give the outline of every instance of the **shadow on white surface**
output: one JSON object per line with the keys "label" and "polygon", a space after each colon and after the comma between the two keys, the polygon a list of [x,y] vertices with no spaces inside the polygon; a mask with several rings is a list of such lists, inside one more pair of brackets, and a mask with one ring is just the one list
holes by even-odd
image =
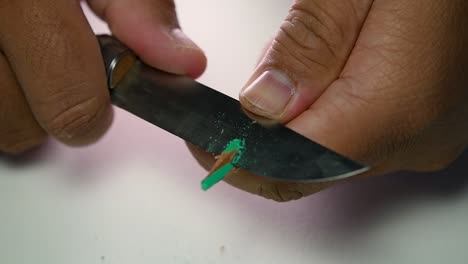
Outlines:
{"label": "shadow on white surface", "polygon": [[[349,263],[376,263],[375,259],[416,256],[425,256],[417,245],[426,245],[430,240],[434,247],[447,246],[445,253],[463,260],[464,234],[466,199],[468,152],[449,168],[441,172],[425,174],[401,173],[348,182],[295,202],[280,204],[242,192],[222,183],[206,193],[201,191],[199,185],[205,173],[195,162],[181,140],[120,110],[116,110],[115,121],[109,133],[99,142],[91,147],[71,149],[53,141],[40,149],[21,157],[0,160],[0,192],[3,198],[0,202],[4,214],[8,214],[6,225],[0,227],[0,232],[8,232],[4,238],[11,242],[10,250],[22,247],[32,259],[40,252],[47,252],[46,263],[60,263],[64,259],[75,256],[77,264],[88,259],[99,248],[108,257],[127,264],[136,258],[142,263],[157,261],[168,263],[185,263],[185,258],[167,262],[173,256],[186,255],[198,260],[192,263],[219,263],[213,260],[221,257],[218,248],[224,246],[227,253],[222,253],[223,263],[250,263],[254,259],[262,259],[261,263],[284,263],[292,258],[298,263],[309,263],[308,260],[345,260]],[[38,251],[33,241],[42,238],[61,249]],[[30,217],[41,223],[40,227],[19,221]],[[11,259],[19,259],[19,255],[8,253]],[[81,248],[80,254],[71,250],[76,246]],[[148,253],[140,256],[136,248]],[[431,257],[446,256],[434,252]],[[94,236],[101,236],[103,240],[95,240]],[[400,248],[400,252],[394,253],[393,248]],[[428,263],[439,263],[432,259]]]}
{"label": "shadow on white surface", "polygon": [[[465,193],[468,185],[468,150],[450,167],[442,171],[431,173],[417,173],[403,172],[347,182],[298,201],[282,204],[250,197],[250,194],[240,194],[225,184],[216,191],[217,195],[234,195],[234,200],[226,199],[226,205],[254,218],[261,215],[275,219],[285,225],[293,226],[300,222],[303,227],[307,226],[313,234],[323,234],[327,237],[333,237],[335,242],[343,243],[351,247],[361,238],[365,240],[366,234],[372,230],[374,225],[379,225],[383,217],[392,211],[418,201],[450,201]],[[174,190],[174,196],[178,191],[198,192],[198,182],[204,174],[202,168],[193,168],[196,163],[191,158],[181,140],[120,110],[117,110],[116,120],[112,132],[105,136],[101,142],[92,147],[71,150],[52,140],[43,146],[24,155],[12,157],[4,156],[4,164],[13,169],[21,170],[41,164],[60,161],[67,170],[62,180],[69,183],[71,188],[83,188],[83,184],[92,185],[101,180],[100,177],[110,177],[105,173],[96,173],[96,169],[110,167],[118,169],[120,164],[126,160],[141,160],[154,163],[155,170],[161,162],[168,168],[174,168],[172,175],[158,180],[173,181],[175,185],[186,186],[180,190]],[[180,168],[185,172],[193,172],[194,175],[176,175]],[[316,236],[310,239],[319,240]],[[303,241],[304,238],[292,241]],[[151,156],[156,157],[152,161]]]}
{"label": "shadow on white surface", "polygon": [[[201,191],[199,185],[205,173],[192,158],[181,140],[120,110],[116,110],[115,121],[111,130],[101,141],[91,147],[71,149],[53,141],[26,155],[13,158],[0,157],[0,263],[78,263],[282,263],[465,263],[468,213],[467,204],[468,152],[447,170],[429,174],[400,173],[349,182],[295,202],[280,204],[244,193],[222,183],[206,193]],[[290,1],[278,2],[277,8],[266,0],[253,2],[231,1],[185,1],[178,1],[180,18],[185,30],[204,47],[210,60],[208,70],[201,81],[235,97],[254,67],[257,53],[278,27]],[[107,27],[95,18],[90,19],[97,32],[108,32]]]}

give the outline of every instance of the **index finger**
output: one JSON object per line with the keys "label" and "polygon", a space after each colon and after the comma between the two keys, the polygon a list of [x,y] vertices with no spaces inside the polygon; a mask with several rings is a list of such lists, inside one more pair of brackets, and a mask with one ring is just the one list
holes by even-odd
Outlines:
{"label": "index finger", "polygon": [[0,47],[4,52],[12,67],[22,88],[30,106],[37,120],[46,131],[65,143],[76,145],[86,144],[94,141],[101,136],[110,123],[111,111],[110,102],[106,84],[105,72],[97,41],[82,11],[78,1],[58,0],[42,0],[40,1],[12,1],[2,8],[0,18]]}

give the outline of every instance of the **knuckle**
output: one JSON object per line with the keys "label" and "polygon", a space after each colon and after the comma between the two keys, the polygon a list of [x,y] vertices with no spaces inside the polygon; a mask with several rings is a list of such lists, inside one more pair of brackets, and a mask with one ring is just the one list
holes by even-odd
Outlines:
{"label": "knuckle", "polygon": [[[355,110],[355,115],[349,115],[343,112],[342,115],[347,123],[351,124],[356,121],[356,116],[360,116],[366,120],[372,120],[364,134],[359,134],[361,138],[356,138],[354,142],[360,142],[346,149],[346,154],[356,160],[372,165],[381,164],[407,152],[420,142],[422,133],[426,130],[427,125],[423,125],[421,121],[416,122],[413,107],[414,103],[407,106],[401,106],[401,100],[390,99],[388,95],[383,95],[379,92],[362,89],[361,83],[358,79],[351,77],[344,77],[337,80],[335,84],[340,86],[339,95],[348,107]],[[336,105],[334,108],[337,112],[344,108],[340,105]],[[332,107],[334,102],[329,102]],[[375,116],[380,116],[376,120]]]}
{"label": "knuckle", "polygon": [[[176,9],[176,5],[174,1],[172,0],[162,0],[158,1],[153,1],[154,3],[148,8],[152,8],[157,15],[161,22],[169,26],[170,27],[179,27],[179,22],[178,24],[177,16],[175,11]],[[118,2],[116,1],[110,1],[113,2]]]}
{"label": "knuckle", "polygon": [[288,16],[282,24],[275,40],[272,45],[272,48],[277,50],[281,54],[285,54],[289,60],[293,60],[300,66],[308,68],[321,68],[324,70],[334,69],[335,65],[340,66],[337,62],[342,56],[343,45],[345,37],[346,25],[336,18],[336,15],[328,13],[324,8],[318,8],[302,2],[298,2],[292,6]]}
{"label": "knuckle", "polygon": [[278,202],[287,202],[300,199],[304,196],[300,191],[290,188],[287,184],[283,183],[265,183],[258,186],[256,194],[265,198]]}
{"label": "knuckle", "polygon": [[[393,129],[389,128],[386,133],[386,139],[380,139],[376,145],[374,149],[367,152],[366,161],[368,160],[372,163],[377,163],[390,160],[394,157],[398,157],[401,153],[405,153],[415,145],[418,140],[418,137],[409,133],[404,131],[404,129]],[[370,145],[369,147],[366,149],[370,149]]]}
{"label": "knuckle", "polygon": [[411,169],[420,172],[435,172],[440,171],[445,169],[451,165],[455,159],[454,157],[453,159],[447,158],[442,158],[444,159],[439,159],[435,160],[427,161],[422,164],[418,164],[412,167],[409,168]]}
{"label": "knuckle", "polygon": [[214,157],[210,154],[205,151],[201,148],[191,143],[186,141],[186,145],[191,153],[192,155],[201,167],[208,171],[213,167],[216,161]]}
{"label": "knuckle", "polygon": [[433,161],[429,163],[422,169],[423,171],[432,172],[439,171],[445,169],[451,165],[454,160],[455,159],[444,158],[444,159]]}
{"label": "knuckle", "polygon": [[167,11],[174,11],[176,9],[175,2],[172,0],[161,0],[163,1],[159,1],[157,4],[161,5],[161,7],[165,9]]}
{"label": "knuckle", "polygon": [[418,144],[421,138],[419,130],[411,128],[407,121],[401,118],[396,118],[396,120],[385,120],[376,124],[371,128],[369,129],[366,139],[362,142],[361,147],[357,147],[351,155],[355,159],[371,165],[375,165],[387,163],[392,160],[396,159],[398,160],[401,156],[406,154]]}
{"label": "knuckle", "polygon": [[422,172],[433,172],[440,171],[446,169],[452,165],[457,159],[460,156],[464,149],[464,147],[460,147],[462,148],[457,148],[453,150],[449,151],[440,152],[434,157],[427,159],[423,162],[421,162],[412,168],[411,169]]}
{"label": "knuckle", "polygon": [[76,101],[67,105],[64,110],[61,111],[45,123],[47,131],[61,140],[69,142],[73,142],[76,140],[81,140],[86,138],[89,133],[98,127],[101,115],[107,104],[100,97],[92,96],[80,101]]}

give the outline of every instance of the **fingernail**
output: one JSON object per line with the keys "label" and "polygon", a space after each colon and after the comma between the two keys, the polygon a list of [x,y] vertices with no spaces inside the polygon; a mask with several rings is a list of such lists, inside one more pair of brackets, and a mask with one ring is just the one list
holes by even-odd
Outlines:
{"label": "fingernail", "polygon": [[268,70],[261,75],[249,86],[241,92],[241,98],[245,100],[247,103],[246,107],[252,112],[270,117],[279,117],[284,111],[294,93],[294,87],[287,75],[280,71],[276,70]]}
{"label": "fingernail", "polygon": [[175,29],[171,31],[172,36],[176,46],[179,48],[198,49],[200,48],[180,29]]}

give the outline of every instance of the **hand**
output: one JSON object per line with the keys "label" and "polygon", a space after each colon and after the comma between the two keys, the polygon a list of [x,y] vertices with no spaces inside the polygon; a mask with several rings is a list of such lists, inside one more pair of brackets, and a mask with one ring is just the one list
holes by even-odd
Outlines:
{"label": "hand", "polygon": [[[111,110],[104,68],[97,40],[82,11],[78,0],[0,0],[0,152],[13,153],[22,152],[42,143],[49,134],[68,145],[84,145],[95,141],[102,135],[111,122]],[[153,66],[170,72],[197,77],[204,71],[206,60],[201,50],[180,30],[172,0],[89,0],[90,7],[102,18],[108,22],[112,32],[129,47],[137,52],[144,61]]]}
{"label": "hand", "polygon": [[[251,112],[282,122],[294,130],[340,153],[372,166],[372,170],[363,176],[375,175],[398,170],[431,171],[445,168],[465,149],[468,139],[468,51],[468,2],[460,0],[345,0],[296,0],[284,22],[252,77],[240,94],[241,103]],[[295,199],[314,193],[335,183],[283,183],[265,179],[241,170],[226,177],[227,182],[242,189],[279,201]],[[203,154],[198,160],[208,168],[214,160]]]}

